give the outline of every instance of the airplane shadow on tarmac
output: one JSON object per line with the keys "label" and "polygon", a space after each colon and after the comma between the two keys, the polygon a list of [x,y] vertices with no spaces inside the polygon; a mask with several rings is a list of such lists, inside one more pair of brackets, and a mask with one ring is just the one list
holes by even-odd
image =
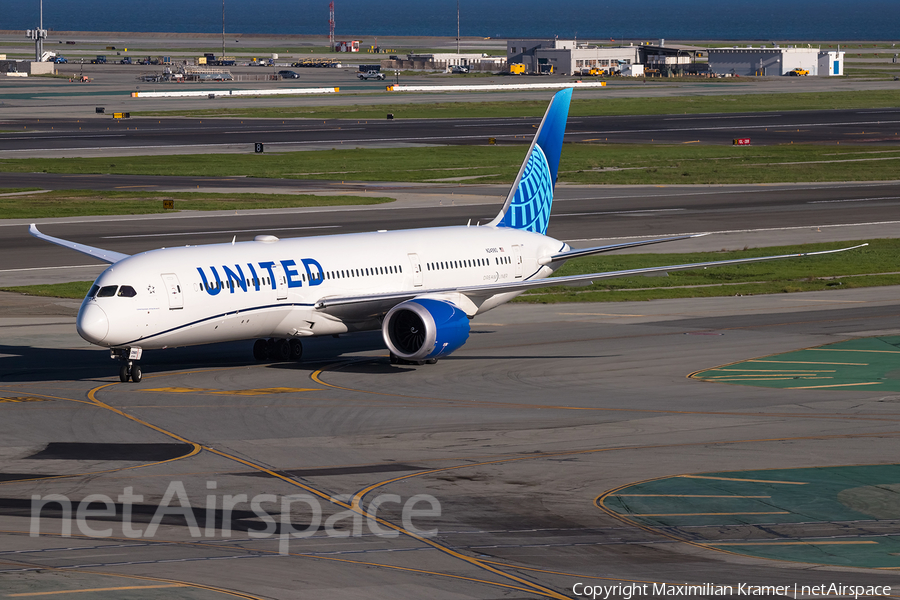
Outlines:
{"label": "airplane shadow on tarmac", "polygon": [[[118,376],[118,362],[110,358],[108,350],[100,348],[50,348],[23,346],[0,345],[0,383],[55,381],[62,380],[90,380],[107,381]],[[401,374],[414,371],[416,366],[390,365],[381,332],[364,332],[336,337],[307,338],[303,340],[304,350],[301,362],[268,362],[268,367],[276,369],[314,369],[321,363],[337,359],[349,359],[354,352],[379,352],[378,356],[359,357],[342,365],[341,371],[357,373]],[[173,372],[189,369],[198,369],[228,366],[240,367],[261,364],[252,358],[253,339],[197,346],[146,351],[141,361],[145,375]],[[618,355],[455,355],[448,360],[459,361],[490,361],[612,358]]]}
{"label": "airplane shadow on tarmac", "polygon": [[[49,348],[18,345],[0,345],[0,383],[53,381],[64,380],[106,380],[118,377],[119,362],[110,358],[108,350],[101,348]],[[252,340],[196,346],[145,351],[141,361],[145,375],[179,371],[187,369],[210,368],[226,366],[248,366],[261,364],[252,358]],[[334,359],[349,353],[379,350],[387,353],[380,332],[367,332],[334,338],[329,337],[303,339],[304,353],[303,362],[268,363],[274,368],[311,368],[316,362]]]}

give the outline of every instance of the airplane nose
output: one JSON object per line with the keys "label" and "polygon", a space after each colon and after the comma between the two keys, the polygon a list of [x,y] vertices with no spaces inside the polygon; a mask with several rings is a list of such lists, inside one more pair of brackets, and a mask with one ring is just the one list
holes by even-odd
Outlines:
{"label": "airplane nose", "polygon": [[95,344],[99,344],[107,337],[109,330],[109,325],[107,316],[103,309],[92,302],[83,306],[78,315],[76,322],[76,328],[79,335],[87,341]]}

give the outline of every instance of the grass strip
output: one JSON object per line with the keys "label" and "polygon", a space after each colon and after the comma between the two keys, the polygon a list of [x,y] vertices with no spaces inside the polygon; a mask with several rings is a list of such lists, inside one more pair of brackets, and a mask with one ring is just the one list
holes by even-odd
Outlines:
{"label": "grass strip", "polygon": [[175,211],[189,210],[196,211],[265,209],[322,206],[367,205],[391,202],[393,198],[349,196],[327,196],[255,193],[239,194],[222,194],[183,192],[174,193],[129,191],[58,190],[34,195],[0,196],[0,218],[37,218],[104,215],[146,214],[174,212],[163,207],[163,200],[175,200]]}
{"label": "grass strip", "polygon": [[72,282],[53,284],[35,285],[8,287],[0,287],[0,291],[18,293],[31,296],[50,297],[74,299],[83,299],[87,294],[93,282],[91,281],[77,281]]}
{"label": "grass strip", "polygon": [[[537,290],[525,294],[513,301],[527,303],[604,302],[763,294],[900,285],[900,273],[895,272],[900,261],[900,238],[868,240],[869,247],[837,254],[671,273],[668,277],[630,277],[607,280],[585,288],[560,287]],[[630,254],[590,257],[569,261],[555,276],[571,275],[655,266],[816,251],[846,247],[859,244],[865,241],[853,241],[763,248],[729,252],[711,252],[676,254]],[[92,282],[84,281],[61,284],[7,287],[0,290],[39,296],[50,296],[81,299],[87,293]]]}
{"label": "grass strip", "polygon": [[571,260],[556,272],[554,276],[563,276],[638,268],[774,255],[811,252],[847,247],[868,242],[868,247],[843,253],[669,273],[667,277],[627,277],[607,280],[582,288],[561,287],[544,289],[526,293],[514,301],[528,303],[605,302],[785,293],[893,285],[900,285],[900,275],[897,271],[900,258],[900,239],[868,240],[760,248],[737,251],[672,254],[640,254],[602,255]]}
{"label": "grass strip", "polygon": [[[245,176],[328,180],[425,182],[456,180],[473,183],[509,183],[514,179],[531,139],[502,139],[503,132],[498,132],[499,145],[332,150],[242,155],[237,154],[76,158],[42,159],[0,159],[0,169],[9,172],[36,172],[90,174],[178,175],[214,177]],[[564,145],[558,179],[563,182],[589,184],[731,184],[895,180],[900,162],[900,148],[891,148],[837,144],[833,145],[725,146],[678,144],[608,144],[600,138],[596,142]],[[861,127],[859,132],[847,136],[852,144],[853,137],[866,137]]]}
{"label": "grass strip", "polygon": [[[669,96],[646,98],[579,98],[577,89],[569,111],[569,116],[690,114],[841,109],[886,108],[900,106],[900,90],[882,90],[756,94],[751,93],[704,96]],[[546,110],[548,100],[523,100],[511,102],[492,101],[466,102],[402,103],[383,105],[264,107],[158,111],[131,111],[133,116],[240,117],[246,118],[383,119],[390,112],[397,119],[456,118],[541,117]],[[719,85],[724,90],[746,81],[739,79],[704,80],[709,85]],[[670,85],[661,81],[648,81],[642,85]],[[628,82],[623,87],[637,86],[636,82]],[[548,98],[553,94],[551,90],[546,92]],[[502,79],[516,79],[511,75]]]}

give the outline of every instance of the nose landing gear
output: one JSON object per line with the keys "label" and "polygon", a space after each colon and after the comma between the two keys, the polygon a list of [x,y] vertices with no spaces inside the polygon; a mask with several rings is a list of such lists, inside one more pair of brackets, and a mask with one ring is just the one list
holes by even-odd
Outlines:
{"label": "nose landing gear", "polygon": [[120,381],[124,383],[130,380],[138,384],[142,379],[142,369],[140,365],[137,361],[142,356],[142,349],[138,348],[127,348],[123,349],[110,349],[111,358],[119,360],[122,363],[120,367],[119,374]]}

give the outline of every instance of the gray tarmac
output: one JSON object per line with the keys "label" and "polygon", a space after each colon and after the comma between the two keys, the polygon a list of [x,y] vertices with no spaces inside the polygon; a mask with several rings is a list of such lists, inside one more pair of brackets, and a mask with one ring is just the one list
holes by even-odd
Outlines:
{"label": "gray tarmac", "polygon": [[[143,117],[127,119],[33,118],[6,121],[9,128],[0,139],[6,156],[13,158],[46,158],[147,155],[254,153],[256,143],[262,143],[266,153],[347,148],[417,147],[441,145],[487,145],[492,138],[496,144],[527,147],[540,120],[535,118],[412,119],[403,114],[406,105],[390,109],[394,119],[333,119],[327,120],[297,119],[184,118],[164,119]],[[565,142],[585,144],[681,144],[732,145],[735,138],[749,138],[754,146],[800,143],[809,144],[868,146],[896,146],[900,141],[900,109],[872,109],[860,110],[785,111],[781,113],[737,113],[725,115],[582,116],[569,119]]]}
{"label": "gray tarmac", "polygon": [[[859,390],[775,390],[706,383],[684,378],[692,371],[733,361],[865,335],[898,334],[896,287],[823,293],[634,303],[502,307],[474,321],[470,341],[450,358],[426,367],[392,367],[375,339],[311,340],[306,347],[311,361],[300,364],[251,363],[247,343],[145,355],[145,380],[139,384],[115,384],[115,362],[74,335],[71,317],[29,316],[1,318],[0,395],[19,402],[0,402],[4,422],[0,445],[5,479],[0,506],[0,585],[10,593],[145,586],[128,598],[169,598],[175,581],[186,598],[216,597],[222,589],[245,598],[374,597],[493,598],[513,593],[515,597],[572,597],[575,583],[649,582],[787,585],[835,581],[859,585],[894,584],[891,571],[821,566],[759,559],[678,542],[658,531],[629,527],[596,508],[594,498],[621,485],[673,474],[892,462],[896,460],[898,395]],[[244,501],[229,517],[220,512],[225,495],[347,497],[386,502],[379,516],[403,529],[398,537],[376,536],[367,524],[354,533],[349,516],[304,538],[250,537],[248,530],[265,526]],[[62,537],[62,514],[50,507],[41,512],[41,538],[30,537],[29,498],[57,494],[77,504],[93,493],[113,499],[112,516],[85,524],[107,533]],[[438,531],[432,539],[410,536],[398,505],[421,493],[437,499],[441,514],[411,518],[411,526]],[[132,537],[147,530],[162,496],[179,489],[181,481],[185,494],[171,506],[190,505],[197,527],[182,513],[165,517],[152,537]],[[278,502],[263,505],[278,521],[302,530],[316,522],[315,514],[299,499],[284,515]],[[137,496],[129,531],[122,526],[125,488]],[[322,527],[342,506],[319,499]],[[207,518],[211,494],[219,511]],[[722,540],[735,539],[724,526]]]}

